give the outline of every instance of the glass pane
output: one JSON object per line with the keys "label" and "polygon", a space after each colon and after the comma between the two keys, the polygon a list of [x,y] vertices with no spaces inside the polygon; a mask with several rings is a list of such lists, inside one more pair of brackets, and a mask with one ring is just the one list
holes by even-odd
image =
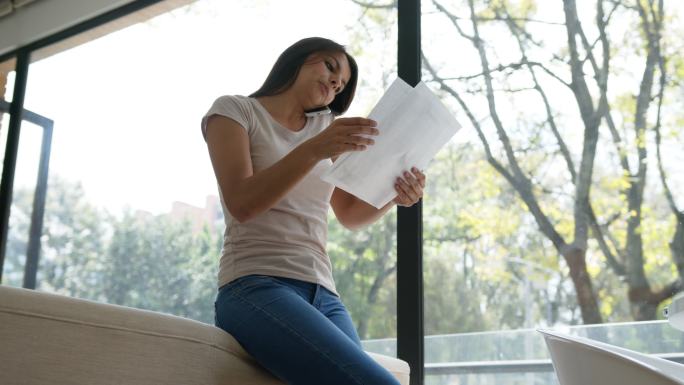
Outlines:
{"label": "glass pane", "polygon": [[[39,289],[176,314],[212,324],[217,269],[224,226],[213,172],[198,123],[216,97],[226,94],[248,95],[260,86],[281,50],[303,37],[324,35],[348,46],[357,59],[361,72],[361,81],[348,116],[367,115],[395,71],[396,46],[385,42],[395,40],[396,32],[380,36],[380,30],[359,28],[359,23],[370,23],[370,18],[384,17],[391,26],[396,20],[394,8],[365,15],[354,3],[344,0],[331,1],[323,8],[318,1],[232,1],[206,0],[164,12],[151,19],[125,23],[128,27],[106,34],[95,31],[78,37],[79,45],[69,41],[60,44],[67,50],[50,47],[33,55],[26,98],[27,107],[55,121],[43,249],[44,257],[39,276]],[[392,213],[364,231],[352,232],[342,228],[331,215],[328,246],[339,291],[364,339],[396,338],[395,217]],[[253,25],[269,25],[268,29],[255,29]]]}
{"label": "glass pane", "polygon": [[24,120],[21,126],[12,198],[12,203],[10,209],[9,228],[3,275],[3,284],[13,286],[20,287],[24,286],[24,272],[26,264],[34,199],[38,174],[43,128]]}
{"label": "glass pane", "polygon": [[[577,7],[581,24],[567,23],[562,3],[537,1],[502,2],[449,0],[422,3],[423,79],[464,126],[428,168],[424,208],[426,379],[427,384],[467,383],[488,384],[557,384],[549,362],[540,370],[535,361],[550,359],[538,328],[552,328],[649,353],[679,353],[681,337],[663,321],[662,311],[676,291],[666,289],[682,278],[676,266],[684,254],[669,245],[684,245],[684,233],[676,218],[684,207],[683,192],[681,115],[677,109],[666,108],[668,98],[677,96],[677,86],[665,83],[659,120],[660,83],[652,82],[649,92],[640,98],[649,108],[640,122],[637,100],[647,61],[645,35],[640,34],[641,16],[637,10],[605,5],[605,18],[611,56],[606,97],[611,119],[601,119],[595,147],[584,145],[591,130],[591,109],[596,109],[602,90],[593,66],[602,66],[602,49],[595,7]],[[663,36],[681,43],[681,9],[667,8]],[[579,195],[588,163],[581,161],[588,152],[593,158],[588,209],[581,209]],[[589,94],[573,93],[571,86],[573,59],[582,67]],[[578,57],[572,57],[565,29],[581,25],[589,43],[585,46],[577,35]],[[660,130],[663,176],[660,172],[656,127]],[[678,61],[676,53],[663,51],[666,61]],[[661,68],[650,65],[653,78],[659,79]],[[676,78],[675,66],[662,68]],[[672,193],[669,201],[663,177]]]}

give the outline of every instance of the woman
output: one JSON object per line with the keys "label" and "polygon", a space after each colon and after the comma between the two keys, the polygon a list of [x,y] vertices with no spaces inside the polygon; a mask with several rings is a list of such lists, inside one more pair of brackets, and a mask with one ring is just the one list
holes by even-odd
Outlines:
{"label": "woman", "polygon": [[223,96],[217,99],[202,120],[202,128],[218,184],[226,222],[224,242],[219,271],[219,292],[215,303],[216,325],[229,333],[261,364],[286,383],[299,385],[372,384],[399,384],[393,376],[364,353],[350,316],[336,292],[330,260],[326,252],[327,214],[330,205],[341,224],[350,229],[357,229],[378,219],[395,205],[411,206],[422,196],[426,176],[414,169],[396,181],[397,197],[383,208],[377,209],[350,194],[323,181],[318,177],[344,152],[363,151],[374,143],[372,137],[379,134],[376,122],[363,118],[333,118],[346,111],[353,98],[357,81],[357,64],[341,45],[323,38],[308,38],[295,43],[281,54],[261,88],[249,96]]}

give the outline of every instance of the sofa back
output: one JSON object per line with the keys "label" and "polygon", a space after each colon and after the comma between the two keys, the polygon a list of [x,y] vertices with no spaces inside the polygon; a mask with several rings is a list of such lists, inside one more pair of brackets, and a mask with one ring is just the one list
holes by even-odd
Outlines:
{"label": "sofa back", "polygon": [[[111,384],[140,385],[162,384],[167,385],[282,385],[283,383],[259,366],[242,348],[232,336],[220,329],[197,321],[166,314],[0,285],[0,384],[7,385],[107,385]],[[409,373],[407,363],[394,358],[371,354],[381,364],[387,368],[404,384],[408,385]]]}

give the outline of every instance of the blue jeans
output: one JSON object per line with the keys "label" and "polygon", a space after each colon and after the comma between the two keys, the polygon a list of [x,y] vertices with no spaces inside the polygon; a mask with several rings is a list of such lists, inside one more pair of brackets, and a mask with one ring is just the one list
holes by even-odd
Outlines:
{"label": "blue jeans", "polygon": [[250,275],[235,280],[220,289],[215,303],[216,325],[233,336],[251,356],[264,367],[287,384],[302,385],[348,385],[352,384],[375,385],[400,385],[394,376],[376,362],[363,351],[359,338],[349,315],[340,298],[320,285],[286,278],[257,275]]}

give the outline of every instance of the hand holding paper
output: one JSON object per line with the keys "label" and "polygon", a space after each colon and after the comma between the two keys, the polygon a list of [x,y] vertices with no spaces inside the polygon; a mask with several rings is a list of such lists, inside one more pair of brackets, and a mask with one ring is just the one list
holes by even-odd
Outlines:
{"label": "hand holding paper", "polygon": [[395,187],[395,191],[399,194],[391,201],[398,206],[411,207],[422,198],[426,180],[426,176],[419,170],[414,167],[409,171],[405,171],[402,177],[396,178]]}
{"label": "hand holding paper", "polygon": [[321,176],[323,180],[347,191],[377,208],[381,208],[397,195],[394,189],[395,179],[413,166],[421,170],[425,169],[430,161],[436,154],[451,138],[461,126],[423,82],[419,83],[414,89],[401,79],[396,79],[368,116],[378,122],[379,135],[375,137],[375,145],[369,147],[366,151],[346,153],[338,158],[331,168]]}

